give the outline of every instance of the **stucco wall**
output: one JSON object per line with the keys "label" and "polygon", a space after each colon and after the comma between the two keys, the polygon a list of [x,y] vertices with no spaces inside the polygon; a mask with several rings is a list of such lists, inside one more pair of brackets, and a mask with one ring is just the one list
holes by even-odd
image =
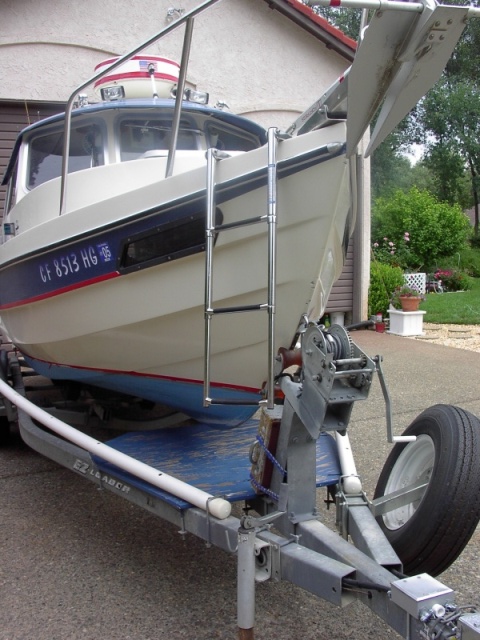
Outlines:
{"label": "stucco wall", "polygon": [[[332,51],[260,0],[224,0],[196,19],[189,69],[189,79],[211,94],[211,104],[223,99],[234,112],[246,114],[266,125],[287,125],[325,90],[348,65],[347,61]],[[78,85],[93,75],[94,65],[113,54],[122,54],[167,26],[167,10],[172,7],[171,0],[84,0],[77,2],[66,0],[3,0],[0,7],[0,99],[65,101]],[[182,27],[176,33],[168,35],[163,42],[149,47],[148,51],[180,61],[183,33]],[[198,0],[178,0],[172,5],[188,11],[199,4]]]}

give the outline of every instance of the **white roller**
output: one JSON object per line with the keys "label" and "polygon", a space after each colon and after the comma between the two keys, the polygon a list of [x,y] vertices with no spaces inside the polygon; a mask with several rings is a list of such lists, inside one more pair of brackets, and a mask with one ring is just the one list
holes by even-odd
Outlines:
{"label": "white roller", "polygon": [[348,433],[342,434],[338,432],[335,432],[335,436],[342,474],[342,482],[344,490],[346,494],[357,494],[362,492],[362,484],[357,472],[350,443]]}
{"label": "white roller", "polygon": [[0,393],[19,408],[51,430],[90,453],[98,456],[105,460],[159,488],[200,508],[206,510],[218,519],[225,519],[231,514],[231,506],[229,502],[221,498],[215,498],[211,495],[201,490],[145,464],[81,432],[51,415],[21,395],[2,380],[0,380]]}

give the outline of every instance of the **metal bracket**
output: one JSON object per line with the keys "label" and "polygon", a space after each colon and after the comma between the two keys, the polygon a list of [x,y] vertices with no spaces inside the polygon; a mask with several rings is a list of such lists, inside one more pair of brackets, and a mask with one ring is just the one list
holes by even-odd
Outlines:
{"label": "metal bracket", "polygon": [[346,540],[349,538],[349,509],[357,507],[368,507],[369,502],[364,492],[357,494],[350,494],[348,495],[341,490],[339,490],[336,495],[336,525],[340,535]]}
{"label": "metal bracket", "polygon": [[249,515],[244,515],[241,519],[241,527],[246,530],[254,529],[259,530],[269,527],[273,521],[282,516],[285,515],[285,511],[276,511],[261,517],[256,517]]}

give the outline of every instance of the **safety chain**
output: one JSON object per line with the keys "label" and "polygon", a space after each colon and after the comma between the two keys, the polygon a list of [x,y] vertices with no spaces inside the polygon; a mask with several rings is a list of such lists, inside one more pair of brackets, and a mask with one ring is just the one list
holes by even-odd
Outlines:
{"label": "safety chain", "polygon": [[259,443],[264,451],[266,456],[272,463],[280,472],[284,476],[286,475],[286,471],[281,465],[278,461],[269,450],[266,445],[262,437],[257,434],[256,438]]}
{"label": "safety chain", "polygon": [[278,503],[279,499],[279,495],[275,493],[269,489],[260,484],[254,477],[252,473],[250,473],[250,480],[253,486],[257,489],[271,498],[276,502]]}

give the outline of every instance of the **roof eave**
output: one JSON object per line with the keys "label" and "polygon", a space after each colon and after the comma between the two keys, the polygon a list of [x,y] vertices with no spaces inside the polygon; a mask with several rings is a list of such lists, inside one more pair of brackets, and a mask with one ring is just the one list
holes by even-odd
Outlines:
{"label": "roof eave", "polygon": [[324,18],[320,19],[324,24],[320,24],[312,19],[312,10],[308,7],[298,2],[293,3],[288,0],[265,0],[270,7],[277,10],[306,31],[324,43],[327,48],[332,50],[344,57],[349,63],[353,61],[355,54],[356,44],[353,40],[331,25]]}

